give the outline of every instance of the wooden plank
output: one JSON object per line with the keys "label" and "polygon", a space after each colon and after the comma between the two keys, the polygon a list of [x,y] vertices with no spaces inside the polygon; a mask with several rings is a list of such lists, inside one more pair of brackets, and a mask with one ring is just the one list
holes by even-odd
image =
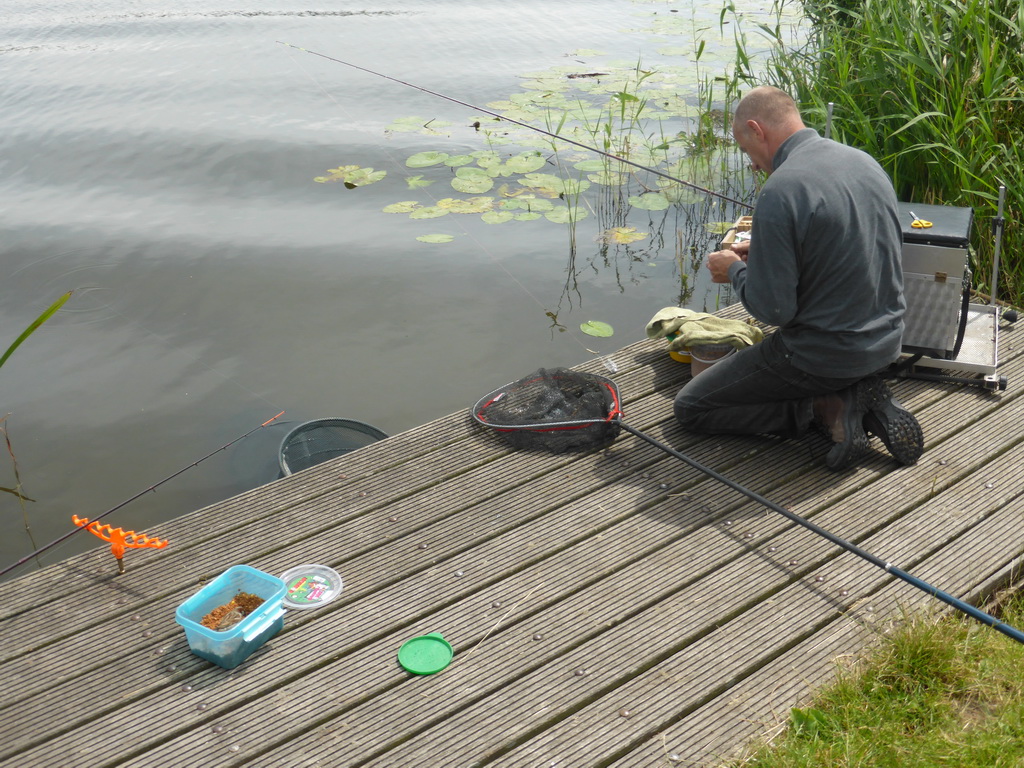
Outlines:
{"label": "wooden plank", "polygon": [[[822,629],[815,625],[821,615],[837,615],[836,593],[831,589],[804,582],[794,584],[773,598],[771,609],[762,611],[767,604],[760,604],[750,612],[755,615],[722,626],[720,633],[708,639],[708,652],[697,656],[687,650],[684,660],[697,666],[685,668],[674,660],[671,665],[662,664],[582,708],[534,738],[521,744],[502,758],[488,763],[497,766],[530,765],[537,755],[553,755],[572,764],[586,760],[588,754],[606,755],[621,750],[635,734],[641,711],[647,718],[655,708],[672,718],[684,700],[676,686],[666,684],[666,679],[681,681],[686,672],[702,680],[702,684],[693,688],[693,700],[698,701],[717,687],[727,688],[735,677],[750,673],[771,657],[772,647],[789,635],[791,623],[806,622],[807,638],[818,634]],[[883,552],[897,544],[910,556],[914,549],[933,547],[929,528],[935,512],[931,505],[926,505],[866,542],[866,546]],[[856,560],[841,582],[846,589],[849,576],[857,579],[863,605],[851,612],[868,611],[875,621],[899,614],[895,601],[886,612],[875,593],[878,587],[893,580],[879,569],[866,570],[862,577],[855,577],[865,566]],[[710,659],[731,659],[741,648],[751,655],[738,669],[735,664],[713,665],[719,668],[705,674],[699,665]],[[1019,495],[1014,499],[1000,498],[985,509],[998,512],[1008,504],[1011,518],[1016,517],[1021,507]],[[634,708],[636,716],[623,723],[611,717],[616,706]],[[902,584],[898,592],[902,605],[921,595]],[[949,527],[971,525],[970,515],[964,515],[965,521],[947,521]],[[829,575],[831,584],[838,562],[818,571]],[[959,593],[964,585],[950,578],[945,585]],[[1019,556],[1021,547],[1016,543],[1011,552]],[[1007,474],[1013,474],[1012,462],[1006,462]],[[991,538],[990,529],[980,539]],[[610,734],[617,731],[618,741]]]}
{"label": "wooden plank", "polygon": [[[790,707],[804,704],[817,688],[833,680],[843,657],[861,652],[863,647],[878,640],[878,632],[884,632],[887,620],[924,613],[933,614],[952,611],[919,591],[907,591],[906,585],[897,580],[871,596],[871,621],[855,620],[853,613],[839,618],[830,629],[817,633],[774,662],[640,744],[611,765],[621,768],[668,764],[705,765],[717,764],[717,758],[739,757],[751,739],[768,739],[787,724]],[[1005,582],[1005,568],[989,573],[962,568],[965,562],[1020,565],[1024,530],[1024,497],[1019,496],[992,516],[915,568],[917,576],[942,585],[961,599],[970,599],[972,595],[987,594]]]}
{"label": "wooden plank", "polygon": [[[578,457],[552,457],[546,454],[515,453],[490,434],[481,434],[478,427],[471,437],[403,469],[399,484],[389,471],[365,475],[357,485],[348,484],[335,491],[296,501],[288,494],[286,506],[275,508],[263,502],[264,512],[254,521],[251,514],[245,525],[191,536],[192,527],[209,528],[207,520],[220,517],[223,508],[233,511],[241,503],[250,504],[249,495],[184,518],[170,527],[168,536],[177,542],[172,553],[141,562],[131,561],[131,581],[156,581],[178,597],[181,589],[192,591],[202,579],[214,576],[231,563],[268,559],[282,570],[298,561],[313,559],[334,563],[337,552],[351,552],[352,548],[428,525],[433,520],[472,503],[484,493],[494,494],[556,470],[560,465],[576,461]],[[61,564],[57,577],[77,596],[72,618],[67,615],[68,606],[46,608],[33,601],[30,608],[6,616],[4,633],[0,640],[0,658],[11,660],[10,646],[23,655],[92,625],[97,611],[107,610],[111,603],[122,606],[123,620],[130,620],[132,593],[112,574],[109,556],[101,549]],[[359,541],[334,541],[329,534],[348,520],[370,519]],[[348,472],[346,463],[336,464],[355,477],[376,460],[376,453],[388,440],[356,453],[352,462],[358,469]],[[101,562],[106,574],[99,581],[80,568],[80,561]],[[384,519],[368,517],[373,510],[386,510],[388,518],[403,513],[399,526],[386,526]],[[278,482],[288,485],[308,474],[318,480],[318,467]],[[425,511],[417,516],[403,515],[417,493],[416,505]],[[653,380],[650,370],[640,371],[637,389]],[[185,554],[189,557],[189,573],[176,566]],[[28,637],[38,638],[38,646],[24,642]],[[255,542],[267,542],[254,549]]]}
{"label": "wooden plank", "polygon": [[[79,570],[87,578],[82,590],[84,605],[103,615],[82,621],[81,614],[42,617],[43,625],[65,635],[42,645],[12,644],[10,670],[32,670],[50,695],[50,707],[80,708],[83,700],[95,705],[87,714],[168,720],[167,726],[153,734],[152,743],[175,736],[203,764],[244,764],[250,752],[226,752],[223,756],[205,755],[224,746],[221,738],[211,744],[199,718],[245,716],[257,705],[268,714],[255,725],[275,731],[281,720],[282,699],[308,701],[308,694],[333,692],[346,677],[340,667],[332,677],[327,671],[358,658],[371,667],[372,692],[357,685],[351,690],[353,705],[380,706],[376,699],[403,685],[405,677],[380,677],[380,654],[390,657],[404,630],[443,618],[469,641],[485,636],[502,609],[487,609],[503,595],[524,596],[523,584],[515,580],[529,574],[557,579],[563,592],[547,596],[531,615],[508,619],[518,625],[538,614],[541,604],[554,609],[580,586],[608,587],[608,579],[650,558],[661,537],[680,547],[686,533],[672,533],[681,501],[689,502],[686,513],[703,515],[692,520],[693,535],[704,528],[705,508],[723,515],[738,508],[734,499],[731,507],[691,470],[630,438],[620,441],[609,456],[565,459],[546,456],[523,456],[468,428],[469,418],[450,416],[453,440],[437,440],[440,450],[451,448],[432,468],[447,467],[448,475],[439,482],[425,471],[410,485],[382,482],[387,479],[373,468],[383,459],[369,456],[376,450],[396,456],[394,467],[408,467],[411,473],[438,453],[432,450],[406,462],[395,448],[403,443],[387,441],[343,460],[288,479],[265,489],[269,494],[254,492],[207,509],[207,520],[197,514],[181,522],[181,530],[199,532],[215,518],[217,527],[200,535],[214,542],[226,531],[246,531],[236,552],[253,551],[253,544],[276,535],[273,545],[261,553],[267,563],[294,564],[287,558],[304,552],[301,544],[311,531],[325,535],[333,548],[346,547],[355,554],[344,560],[369,578],[345,598],[351,602],[298,620],[259,655],[287,656],[274,672],[246,667],[244,675],[206,668],[182,647],[181,631],[162,618],[195,589],[194,578],[164,557],[141,563],[150,577],[161,577],[162,597],[113,589],[111,583],[100,583],[82,567],[95,552],[77,559]],[[663,350],[641,342],[631,353],[637,367],[630,382],[645,394],[632,400],[628,416],[673,444],[699,445],[718,468],[729,468],[765,492],[783,479],[798,478],[806,461],[806,446],[770,444],[772,453],[782,459],[766,473],[760,460],[765,442],[745,437],[709,440],[683,436],[665,412],[676,387],[685,377],[677,363],[666,364]],[[74,764],[104,764],[85,720],[62,723],[39,737],[38,724],[48,716],[45,693],[6,706],[3,717],[16,710],[7,732],[22,732],[22,723],[34,723],[37,749],[32,754],[45,763],[47,753],[69,755]],[[889,475],[889,464],[882,458],[836,482],[835,477],[819,469],[789,486],[796,499],[812,499],[821,507]],[[930,449],[947,445],[935,430],[951,432],[959,427],[942,400],[962,400],[958,393],[937,394],[936,387],[923,388],[916,382],[900,382],[898,388],[920,398],[915,407],[925,407]],[[186,679],[222,692],[225,703],[191,711],[179,701],[185,692],[170,689]],[[299,654],[314,624],[318,635],[330,633],[322,651],[336,660],[327,665],[317,657],[296,665],[289,654]],[[123,660],[139,662],[129,680],[94,650],[109,646],[113,639],[117,648],[136,649]],[[459,558],[481,558],[494,567],[486,577],[468,571],[455,589],[447,580]],[[245,508],[271,497],[274,526],[243,519]],[[960,422],[973,409],[976,421],[1003,404],[1001,398],[976,402],[958,415]],[[966,465],[946,463],[931,493],[961,477]],[[409,554],[409,544],[415,537],[436,534],[444,546]],[[374,518],[399,506],[406,527],[399,531]],[[147,744],[137,742],[118,752],[118,761],[137,752],[140,765],[150,758]],[[670,498],[655,480],[672,480],[672,490],[693,489],[695,499]],[[55,674],[39,657],[45,648],[48,662],[68,656],[76,662]],[[423,579],[446,579],[444,589],[424,600]],[[190,561],[204,562],[197,543],[185,545]],[[641,547],[626,555],[616,543],[626,537]],[[300,740],[310,731],[308,721],[291,731]],[[580,580],[581,565],[597,562],[598,568]],[[136,615],[138,601],[145,601],[154,612]],[[9,617],[33,626],[26,610]],[[762,540],[744,541],[733,534],[731,543],[748,546]],[[206,565],[213,574],[223,569],[214,558]],[[51,695],[54,684],[65,688],[58,701]],[[467,497],[484,483],[489,493]],[[618,589],[621,598],[635,600],[635,593]],[[282,680],[289,691],[267,690]],[[342,520],[337,519],[337,506],[346,506]],[[166,671],[176,660],[183,666],[173,672]],[[385,719],[383,724],[393,732],[395,720]],[[519,518],[499,522],[510,511]],[[60,736],[52,745],[38,739]],[[603,484],[592,482],[598,476],[611,478]],[[585,558],[578,547],[593,547]],[[279,541],[283,522],[288,538]],[[500,596],[489,602],[482,601],[487,594]],[[583,630],[600,631],[582,621]],[[324,715],[327,723],[342,715]],[[172,748],[164,756],[173,763]],[[477,456],[475,468],[467,456]],[[248,685],[237,686],[241,675]],[[149,630],[154,636],[140,639]]]}
{"label": "wooden plank", "polygon": [[[171,627],[168,631],[172,633],[176,636],[180,636],[180,631],[175,627]],[[62,657],[69,656],[73,656],[74,654],[63,653],[61,655]],[[98,659],[98,661],[102,661],[102,659]],[[167,608],[171,608],[168,605]],[[648,451],[649,449],[644,448]]]}
{"label": "wooden plank", "polygon": [[[714,664],[717,659],[741,659],[741,650],[749,655],[754,670],[793,640],[817,631],[823,602],[835,611],[835,596],[799,581],[783,589],[783,594],[815,596],[813,611],[798,602],[780,618],[778,605],[784,601],[772,591],[788,581],[781,557],[793,557],[806,572],[806,564],[817,563],[832,546],[800,528],[771,558],[756,554],[723,569],[693,594],[681,594],[657,605],[657,616],[631,619],[617,626],[615,636],[623,638],[620,645],[603,636],[587,643],[530,676],[500,689],[486,708],[481,702],[387,753],[386,760],[394,764],[410,764],[445,745],[445,757],[459,764],[474,764],[486,756],[495,765],[534,765],[538,756],[548,756],[570,764],[586,763],[594,756],[616,748],[610,728],[630,732],[640,724],[634,717],[620,726],[613,716],[622,707],[642,707],[635,688],[639,679],[663,687],[665,680],[680,680],[711,663],[711,677],[699,691],[711,689],[743,671],[730,664]],[[688,638],[679,652],[683,661],[665,667],[662,629],[671,615],[677,627],[724,622],[735,630],[714,632],[696,640],[700,653],[693,652]],[[910,509],[911,529],[900,541],[903,547],[930,545],[932,511],[917,504]],[[742,605],[752,590],[767,590],[742,617],[732,618],[719,604]],[[851,570],[876,570],[884,580],[891,578],[856,559]],[[674,689],[664,703],[674,711],[680,701]],[[574,669],[590,668],[585,680],[572,679]],[[501,741],[481,744],[484,733],[501,735]],[[830,511],[825,517],[851,516],[849,508]],[[832,577],[833,564],[829,565],[829,583],[842,584],[854,581]],[[719,610],[716,621],[693,616]],[[512,746],[513,751],[501,760],[491,759]],[[986,458],[984,450],[975,450],[979,465]],[[1007,499],[992,499],[992,508],[998,509]],[[944,531],[955,530],[954,521],[946,519]],[[961,484],[950,493],[963,493]]]}
{"label": "wooden plank", "polygon": [[[746,570],[744,570],[736,576],[743,582],[745,589],[750,577]],[[370,706],[372,710],[379,712],[381,709],[380,703],[374,701]],[[287,750],[290,754],[294,754],[294,744],[287,744],[281,748]],[[256,722],[254,726],[256,728],[266,728],[268,724]],[[174,748],[177,751],[181,751],[182,744],[176,744]],[[453,621],[457,621],[458,611],[452,617]],[[350,718],[347,714],[344,722],[349,722]],[[385,707],[385,711],[393,711],[389,708]],[[272,712],[268,714],[271,718],[273,714]],[[450,697],[442,697],[446,699]],[[152,758],[152,755],[148,756]]]}
{"label": "wooden plank", "polygon": [[[53,703],[47,695],[39,698],[39,708],[32,708],[25,702],[21,702],[16,709],[19,717],[31,720],[39,714],[41,710],[52,711]],[[543,531],[538,531],[541,535],[537,538],[548,547],[556,550],[562,546],[561,539],[557,534],[545,535]],[[415,600],[421,599],[421,578],[417,578],[407,589],[410,599]],[[512,540],[514,546],[529,549],[534,548],[529,536],[519,536]],[[623,492],[611,486],[608,492],[610,500],[606,502],[610,511],[614,514],[617,508],[613,505],[614,497],[621,496]],[[384,605],[394,604],[396,596],[392,594],[384,596],[380,602]],[[472,580],[468,578],[460,585],[465,589],[473,589]],[[599,523],[591,518],[587,522],[588,529]],[[80,700],[80,695],[67,697],[71,700]],[[111,675],[111,683],[117,679],[115,675]],[[487,560],[490,556],[485,553],[481,555]],[[639,446],[644,450],[651,450],[643,446]],[[203,665],[202,661],[198,663],[199,667]],[[68,712],[68,717],[74,713]]]}

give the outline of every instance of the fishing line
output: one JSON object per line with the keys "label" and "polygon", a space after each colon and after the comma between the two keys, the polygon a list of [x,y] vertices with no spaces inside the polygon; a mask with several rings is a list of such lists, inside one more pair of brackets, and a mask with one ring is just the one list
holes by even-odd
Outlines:
{"label": "fishing line", "polygon": [[394,77],[314,51],[277,40],[279,44],[335,62],[349,67],[452,102],[542,134],[557,140],[562,141],[659,176],[747,209],[752,209],[753,205],[675,177],[663,172],[574,140],[461,100]]}
{"label": "fishing line", "polygon": [[[283,415],[283,410],[275,416],[261,424],[184,467],[154,484],[137,493],[129,498],[92,519],[93,523],[118,510],[147,493],[155,489],[216,454],[226,449],[257,431],[269,425]],[[26,556],[0,571],[0,576],[4,575],[33,558],[59,544],[85,528],[77,527],[72,530]]]}
{"label": "fishing line", "polygon": [[[243,385],[235,378],[226,374],[202,360],[196,355],[190,352],[183,346],[175,346],[158,333],[137,320],[126,315],[111,304],[97,299],[99,307],[106,309],[123,320],[126,324],[133,325],[146,334],[154,337],[172,352],[181,354],[189,358],[193,362],[219,377],[225,382],[237,388],[241,391],[263,402],[272,408],[280,407],[280,403],[271,402],[266,396]],[[104,288],[97,288],[91,290],[107,290]]]}

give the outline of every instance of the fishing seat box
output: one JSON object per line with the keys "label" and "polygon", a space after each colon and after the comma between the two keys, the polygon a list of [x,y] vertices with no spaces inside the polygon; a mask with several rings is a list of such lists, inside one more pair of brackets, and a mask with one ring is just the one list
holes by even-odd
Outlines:
{"label": "fishing seat box", "polygon": [[[969,245],[973,216],[972,208],[902,203],[898,204],[903,235],[902,258],[905,297],[907,304],[903,348],[904,353],[948,360],[955,359],[959,351],[966,325],[970,286]],[[914,215],[933,224],[930,228],[913,228]]]}

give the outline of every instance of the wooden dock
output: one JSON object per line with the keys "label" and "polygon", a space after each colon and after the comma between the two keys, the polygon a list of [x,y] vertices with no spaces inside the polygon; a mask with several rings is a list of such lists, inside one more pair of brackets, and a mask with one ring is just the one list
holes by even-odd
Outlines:
{"label": "wooden dock", "polygon": [[[168,549],[130,551],[121,577],[106,546],[0,584],[0,767],[428,766],[631,767],[716,766],[750,740],[777,731],[813,689],[833,677],[837,660],[864,649],[893,619],[914,611],[940,611],[943,604],[625,432],[610,449],[572,456],[517,452],[471,422],[468,409],[175,520],[150,532],[172,540]],[[917,466],[897,469],[876,439],[873,456],[856,469],[835,475],[823,466],[825,439],[707,438],[682,432],[672,418],[671,401],[690,369],[669,359],[663,342],[641,341],[614,354],[627,423],[957,597],[974,600],[1008,581],[1024,553],[1024,485],[1020,482],[1024,367],[1011,327],[1002,337],[1000,372],[1011,381],[1005,392],[901,379],[892,387],[925,427],[926,452]],[[310,561],[333,566],[346,580],[343,594],[324,608],[288,612],[283,630],[233,671],[193,656],[174,617],[176,607],[227,568],[241,562],[274,574]],[[398,666],[395,653],[406,638],[440,632],[457,650],[451,666],[434,676],[411,676]],[[608,375],[596,360],[589,369]]]}

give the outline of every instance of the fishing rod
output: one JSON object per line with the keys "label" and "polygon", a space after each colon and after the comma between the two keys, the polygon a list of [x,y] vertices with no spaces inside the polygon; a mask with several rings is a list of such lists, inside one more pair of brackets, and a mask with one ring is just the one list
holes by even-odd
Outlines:
{"label": "fishing rod", "polygon": [[[155,489],[216,454],[222,451],[275,421],[285,413],[284,410],[272,418],[209,453],[197,460],[143,490],[92,519],[93,523],[118,510],[145,494]],[[62,542],[85,528],[77,527],[72,530],[0,571],[0,576],[2,576],[33,558]]]}
{"label": "fishing rod", "polygon": [[728,478],[722,474],[623,421],[620,393],[614,381],[598,375],[563,368],[538,371],[483,396],[471,409],[471,416],[478,425],[494,431],[517,448],[545,449],[557,454],[567,450],[595,449],[608,446],[615,438],[618,429],[624,430],[722,484],[771,510],[858,557],[1024,645],[1024,633],[977,608],[815,524],[809,520]]}
{"label": "fishing rod", "polygon": [[321,53],[278,40],[279,44],[346,66],[455,103],[556,139],[648,172],[747,209],[754,207],[750,204],[684,180],[650,167],[634,162],[623,157],[574,140],[487,109],[400,79]]}
{"label": "fishing rod", "polygon": [[993,616],[966,602],[940,589],[885,560],[826,530],[805,518],[745,487],[697,461],[626,424],[620,420],[619,425],[626,431],[688,464],[693,468],[814,533],[893,576],[1020,643],[1024,645],[1024,632],[999,620]]}

